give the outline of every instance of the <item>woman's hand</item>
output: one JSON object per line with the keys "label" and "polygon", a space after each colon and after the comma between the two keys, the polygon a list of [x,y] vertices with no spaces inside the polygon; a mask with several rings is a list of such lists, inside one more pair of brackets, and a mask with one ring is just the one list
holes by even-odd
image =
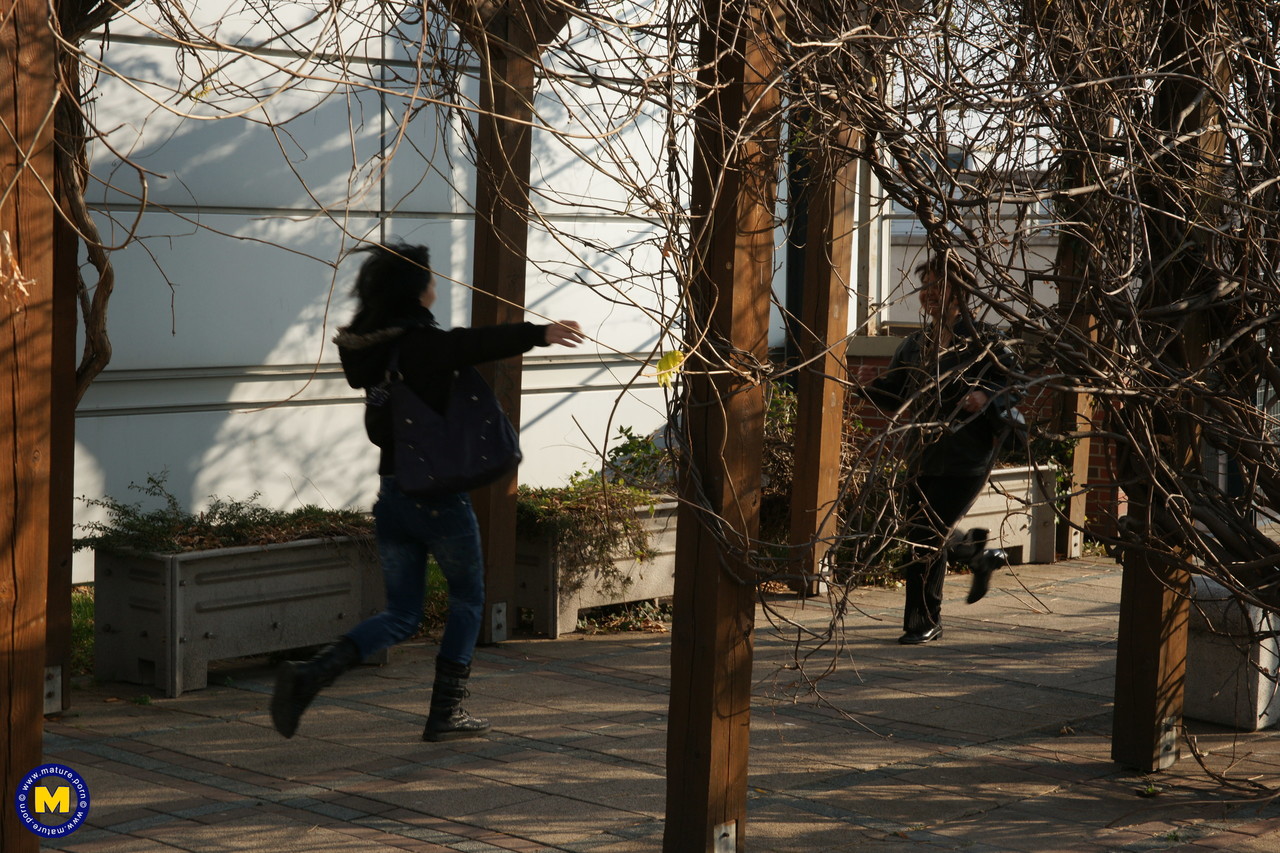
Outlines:
{"label": "woman's hand", "polygon": [[879,375],[879,370],[875,365],[865,364],[859,364],[857,369],[856,380],[859,385],[864,386],[873,382]]}
{"label": "woman's hand", "polygon": [[580,324],[576,321],[567,320],[554,323],[545,327],[545,340],[548,345],[559,345],[569,347],[575,347],[585,339],[585,335],[582,333]]}

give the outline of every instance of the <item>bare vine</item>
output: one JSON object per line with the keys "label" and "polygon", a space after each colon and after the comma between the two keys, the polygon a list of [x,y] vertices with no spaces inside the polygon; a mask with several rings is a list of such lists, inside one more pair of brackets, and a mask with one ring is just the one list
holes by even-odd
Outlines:
{"label": "bare vine", "polygon": [[[742,145],[779,123],[786,129],[775,161],[756,164],[777,177],[792,159],[866,163],[883,195],[920,223],[928,249],[960,251],[979,274],[970,297],[987,319],[1008,328],[1030,363],[1023,387],[1061,400],[1065,414],[1040,422],[1041,434],[1064,441],[1090,439],[1113,459],[1113,478],[1072,484],[1074,490],[1128,496],[1133,508],[1116,525],[1090,525],[1084,532],[1113,550],[1160,565],[1189,566],[1223,584],[1242,602],[1280,613],[1280,553],[1270,529],[1280,518],[1276,348],[1280,327],[1280,7],[1264,3],[948,0],[936,3],[786,0],[768,7],[780,110],[729,130]],[[646,313],[659,330],[652,353],[635,370],[652,372],[660,355],[677,350],[753,384],[783,382],[796,368],[729,351],[690,321],[685,300],[693,274],[692,149],[701,90],[696,42],[704,7],[684,0],[647,5],[592,0],[515,4],[428,0],[421,5],[230,2],[214,16],[180,0],[62,5],[64,105],[59,117],[61,199],[99,277],[81,290],[87,334],[81,390],[111,355],[104,319],[113,282],[109,253],[83,200],[92,181],[120,179],[88,170],[86,146],[112,146],[117,130],[94,124],[91,92],[105,82],[185,121],[246,121],[268,127],[321,214],[353,244],[377,235],[350,224],[401,148],[412,146],[446,185],[476,172],[480,60],[503,52],[533,61],[538,85],[531,121],[545,157],[573,167],[574,179],[546,176],[531,187],[529,227],[555,249],[528,259],[549,282]],[[940,426],[891,416],[886,428],[850,439],[836,548],[846,571],[833,596],[831,624],[797,644],[802,685],[815,685],[839,653],[850,588],[890,560],[899,537],[889,488],[922,431]],[[351,102],[349,175],[341,192],[313,185],[289,124],[334,97]],[[176,73],[152,80],[116,65],[99,47],[110,31],[174,51]],[[787,577],[786,561],[767,557],[779,543],[725,536],[724,547],[746,552],[761,581]],[[632,225],[622,244],[564,224],[569,207]],[[148,175],[121,146],[115,176],[132,172],[144,208]],[[378,111],[389,118],[374,156],[357,152]],[[796,215],[797,186],[787,186],[778,205],[778,230]],[[1079,396],[1097,413],[1093,421],[1070,420]],[[671,395],[671,421],[680,420],[679,395]],[[383,203],[393,213],[406,194]]]}

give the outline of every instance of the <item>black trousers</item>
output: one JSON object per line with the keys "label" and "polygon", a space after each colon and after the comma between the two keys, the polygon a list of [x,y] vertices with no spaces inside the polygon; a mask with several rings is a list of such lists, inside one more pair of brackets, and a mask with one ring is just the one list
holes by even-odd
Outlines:
{"label": "black trousers", "polygon": [[947,564],[946,539],[952,528],[964,515],[982,489],[987,479],[987,473],[968,475],[918,476],[907,490],[904,516],[908,520],[907,536],[912,545],[912,558],[903,566],[906,588],[903,625],[904,631],[920,632],[940,623],[943,588]]}

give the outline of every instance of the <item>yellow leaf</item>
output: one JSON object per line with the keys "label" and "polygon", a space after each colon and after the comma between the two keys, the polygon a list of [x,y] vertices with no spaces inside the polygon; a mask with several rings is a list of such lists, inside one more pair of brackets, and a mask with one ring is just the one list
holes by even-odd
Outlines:
{"label": "yellow leaf", "polygon": [[663,355],[658,362],[656,378],[661,387],[670,387],[680,370],[686,355],[680,351],[670,351]]}

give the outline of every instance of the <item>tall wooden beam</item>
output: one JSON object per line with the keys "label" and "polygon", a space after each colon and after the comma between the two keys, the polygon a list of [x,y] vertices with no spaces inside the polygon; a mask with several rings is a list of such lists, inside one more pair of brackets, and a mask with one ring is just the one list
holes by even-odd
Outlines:
{"label": "tall wooden beam", "polygon": [[[844,416],[846,362],[845,356],[851,284],[852,251],[856,224],[858,162],[837,151],[828,150],[822,162],[814,165],[807,183],[808,230],[804,247],[805,269],[800,321],[795,328],[801,367],[796,375],[797,415],[790,525],[790,540],[794,550],[793,583],[811,594],[837,524],[836,509],[840,485],[840,461]],[[848,140],[840,149],[855,150],[857,140]]]}
{"label": "tall wooden beam", "polygon": [[688,466],[681,474],[672,645],[672,681],[668,730],[666,823],[663,848],[666,853],[720,853],[745,850],[745,815],[755,588],[747,554],[758,531],[764,398],[757,366],[766,363],[773,262],[773,205],[776,193],[777,97],[765,84],[774,76],[776,63],[756,7],[741,2],[705,1],[699,48],[701,101],[695,141],[693,187],[694,264],[688,295],[688,363],[683,412]]}
{"label": "tall wooden beam", "polygon": [[[1079,435],[1072,453],[1071,492],[1067,499],[1066,514],[1068,523],[1059,527],[1057,549],[1068,559],[1079,557],[1082,551],[1083,533],[1086,524],[1093,443],[1089,435],[1094,429],[1095,406],[1091,395],[1079,392],[1064,392],[1059,400],[1058,427],[1065,435]],[[1082,340],[1097,341],[1096,318],[1088,307],[1090,303],[1088,254],[1091,244],[1077,234],[1065,229],[1060,239],[1055,267],[1059,277],[1059,307],[1066,321]],[[1086,216],[1084,211],[1066,215],[1069,222],[1079,222]],[[1077,186],[1083,186],[1087,178],[1082,169],[1076,171]]]}
{"label": "tall wooden beam", "polygon": [[[454,1],[454,21],[479,55],[481,67],[474,244],[472,326],[520,322],[525,314],[527,241],[533,102],[536,80],[535,62],[543,42],[550,39],[568,19],[565,11],[532,2],[507,10]],[[515,529],[517,476],[515,472],[472,495],[481,532],[486,564],[487,608],[480,642],[498,642],[507,638],[515,614],[508,612],[516,598]],[[520,423],[522,359],[513,358],[479,367],[514,424]]]}
{"label": "tall wooden beam", "polygon": [[[1077,46],[1066,39],[1058,42],[1050,58],[1062,63],[1061,71],[1070,93],[1064,96],[1064,115],[1071,117],[1062,124],[1071,131],[1060,143],[1063,149],[1061,168],[1067,187],[1085,188],[1095,182],[1097,172],[1106,170],[1106,164],[1097,162],[1111,133],[1109,112],[1105,105],[1112,96],[1110,88],[1086,77],[1076,64]],[[1062,202],[1062,222],[1054,266],[1057,275],[1058,307],[1065,324],[1079,341],[1097,341],[1099,336],[1094,309],[1093,254],[1099,242],[1096,236],[1096,217],[1090,208],[1091,196],[1074,195]],[[1066,513],[1068,524],[1059,525],[1057,548],[1067,559],[1080,556],[1088,499],[1095,408],[1092,396],[1081,392],[1063,392],[1058,399],[1057,426],[1065,435],[1078,437],[1072,456],[1072,489],[1067,499]],[[1063,7],[1044,7],[1045,26],[1056,32],[1060,29],[1079,32],[1069,27],[1055,28],[1056,16]],[[1077,342],[1074,349],[1087,349]]]}
{"label": "tall wooden beam", "polygon": [[[1125,557],[1122,579],[1112,743],[1112,758],[1122,764],[1148,773],[1172,765],[1179,759],[1184,690],[1189,608],[1187,595],[1190,579],[1188,569],[1167,563],[1157,563],[1140,554]],[[1141,511],[1141,502],[1135,501],[1135,511]]]}
{"label": "tall wooden beam", "polygon": [[49,505],[54,228],[52,143],[56,45],[50,25],[48,5],[40,0],[0,0],[0,207],[0,243],[7,239],[13,254],[0,257],[0,691],[0,767],[4,768],[0,805],[6,815],[0,822],[0,848],[9,853],[34,853],[39,841],[13,814],[16,782],[41,762],[46,593],[49,564]]}
{"label": "tall wooden beam", "polygon": [[60,216],[56,219],[51,341],[51,379],[49,551],[47,602],[45,708],[50,712],[70,708],[72,633],[71,593],[73,577],[74,479],[76,384],[77,300],[76,286],[78,239],[75,230]]}
{"label": "tall wooden beam", "polygon": [[[1150,270],[1138,299],[1139,304],[1169,305],[1214,287],[1217,275],[1191,247],[1203,244],[1223,220],[1218,182],[1225,163],[1225,136],[1217,100],[1204,96],[1210,80],[1218,88],[1227,84],[1226,46],[1209,37],[1208,22],[1218,10],[1211,0],[1177,0],[1167,14],[1157,49],[1170,73],[1157,88],[1151,113],[1155,126],[1188,140],[1159,154],[1159,179],[1142,188]],[[1189,565],[1163,543],[1152,541],[1149,551],[1131,547],[1124,552],[1112,750],[1113,759],[1145,772],[1165,767],[1178,760],[1178,733],[1182,722],[1190,576]],[[1169,470],[1191,477],[1203,476],[1203,445],[1197,409],[1203,401],[1188,399],[1180,418],[1150,417],[1166,435],[1152,451],[1165,454]],[[1186,317],[1164,351],[1162,361],[1175,367],[1169,373],[1182,377],[1197,374],[1206,362],[1213,334],[1207,312],[1201,311]],[[1153,520],[1153,503],[1179,491],[1177,482],[1150,483],[1150,469],[1122,472],[1128,482],[1145,482],[1130,499],[1130,516],[1150,539],[1159,535]],[[1152,334],[1159,336],[1163,327],[1157,323]]]}
{"label": "tall wooden beam", "polygon": [[[489,26],[501,30],[505,40],[518,50],[482,45],[481,109],[477,155],[477,184],[471,325],[520,322],[524,317],[531,140],[532,102],[535,82],[532,37],[504,13]],[[487,608],[481,642],[506,640],[513,615],[507,613],[515,594],[514,545],[517,476],[516,471],[472,496],[481,528],[486,565]],[[479,367],[514,424],[519,425],[522,378],[522,359],[513,358]]]}

